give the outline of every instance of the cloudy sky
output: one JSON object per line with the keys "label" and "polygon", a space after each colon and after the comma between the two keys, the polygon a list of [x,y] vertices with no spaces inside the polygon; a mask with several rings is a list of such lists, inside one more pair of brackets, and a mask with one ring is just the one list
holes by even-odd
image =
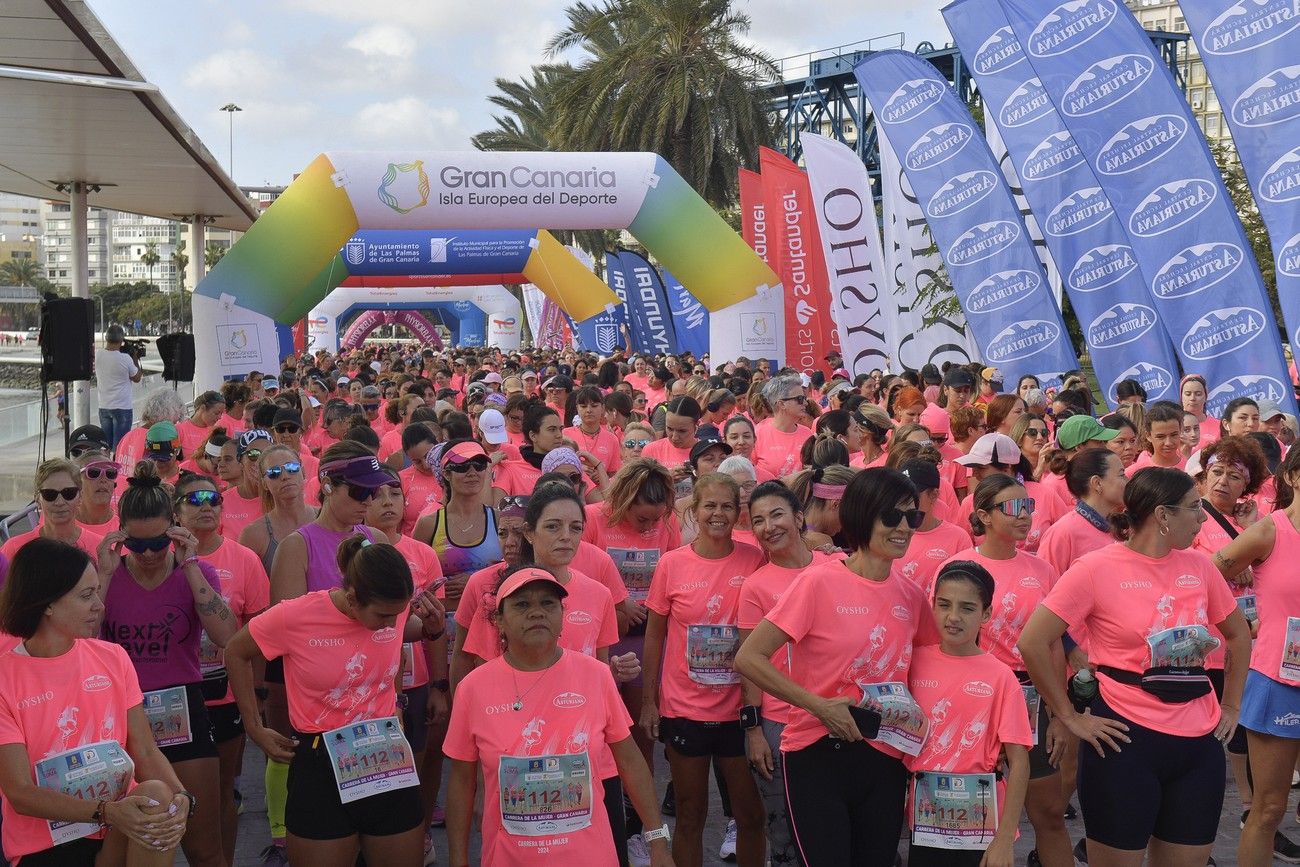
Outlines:
{"label": "cloudy sky", "polygon": [[[234,120],[234,175],[239,184],[285,184],[319,152],[419,145],[451,150],[470,148],[469,137],[491,125],[491,107],[486,100],[496,77],[518,78],[543,59],[544,43],[564,24],[565,0],[261,0],[166,0],[90,0],[90,5],[146,77],[157,85],[225,167],[229,158],[228,119],[218,108],[232,101],[244,109]],[[775,59],[807,53],[902,30],[907,49],[926,39],[942,45],[950,40],[938,12],[941,0],[914,0],[906,4],[876,0],[815,0],[737,0],[737,7],[752,17],[751,40]]]}

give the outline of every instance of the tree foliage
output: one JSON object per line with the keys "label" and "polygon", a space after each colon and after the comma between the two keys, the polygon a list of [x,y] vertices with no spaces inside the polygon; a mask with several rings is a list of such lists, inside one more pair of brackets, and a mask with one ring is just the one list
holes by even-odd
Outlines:
{"label": "tree foliage", "polygon": [[1252,188],[1235,149],[1221,142],[1211,143],[1211,150],[1259,267],[1282,337],[1286,340],[1286,330],[1277,293],[1275,266],[1269,234],[1254,198]]}

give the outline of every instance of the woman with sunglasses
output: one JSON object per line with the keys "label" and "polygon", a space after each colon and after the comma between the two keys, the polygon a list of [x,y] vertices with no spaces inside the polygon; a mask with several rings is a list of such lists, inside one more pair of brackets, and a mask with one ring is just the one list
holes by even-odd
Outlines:
{"label": "woman with sunglasses", "polygon": [[[737,620],[742,644],[805,568],[828,559],[826,555],[809,549],[802,538],[803,516],[799,501],[789,489],[777,482],[767,482],[753,490],[749,507],[755,535],[768,561],[747,578],[741,588]],[[741,725],[745,732],[747,757],[767,813],[768,860],[774,865],[800,864],[798,850],[790,832],[784,782],[783,764],[779,748],[781,735],[788,717],[789,705],[763,692],[748,679],[742,681]],[[788,655],[781,649],[771,659],[782,674],[788,674]]]}
{"label": "woman with sunglasses", "polygon": [[757,790],[746,765],[744,739],[740,725],[740,677],[731,665],[739,639],[737,620],[740,590],[745,578],[763,564],[762,552],[752,546],[734,542],[731,535],[739,510],[739,489],[732,477],[715,473],[702,476],[694,487],[692,511],[699,533],[694,542],[663,555],[655,570],[647,603],[650,612],[645,639],[643,692],[640,724],[647,735],[664,743],[676,799],[677,828],[673,847],[675,860],[685,865],[701,865],[704,822],[707,817],[710,766],[715,758],[726,784],[737,833],[737,855],[740,865],[762,865],[764,858],[764,814]]}
{"label": "woman with sunglasses", "polygon": [[241,436],[241,443],[250,437],[241,455],[245,476],[245,484],[226,493],[239,503],[245,485],[251,490],[257,489],[260,518],[247,525],[239,534],[238,541],[258,554],[269,576],[280,541],[317,517],[317,511],[305,503],[302,465],[297,454],[287,446],[258,441],[261,431],[250,431]]}
{"label": "woman with sunglasses", "polygon": [[791,375],[775,376],[764,384],[762,393],[767,402],[775,410],[771,420],[756,423],[756,440],[751,460],[757,468],[770,472],[779,479],[800,469],[799,454],[803,442],[814,434],[812,430],[804,426],[806,395],[798,377]]}
{"label": "woman with sunglasses", "polygon": [[217,570],[200,559],[195,533],[175,524],[176,512],[171,492],[162,484],[153,461],[139,462],[119,503],[120,529],[105,535],[98,552],[100,591],[105,607],[103,629],[105,639],[120,644],[130,656],[144,691],[144,707],[156,741],[188,792],[193,792],[191,815],[182,843],[189,864],[215,867],[226,864],[221,837],[218,754],[204,700],[200,637],[204,631],[217,647],[224,647],[239,626],[222,596]]}
{"label": "woman with sunglasses", "polygon": [[[223,536],[223,495],[209,477],[184,472],[176,488],[177,523],[195,536],[197,557],[216,571],[220,592],[238,625],[242,626],[270,605],[269,580],[259,558],[249,549]],[[223,651],[204,630],[200,638],[200,667],[203,678],[203,689],[219,762],[219,823],[223,850],[227,863],[234,863],[238,821],[235,782],[242,765],[244,730],[233,694],[229,691]]]}
{"label": "woman with sunglasses", "polygon": [[461,439],[448,442],[438,454],[438,463],[446,498],[445,504],[436,511],[424,515],[417,521],[413,535],[416,540],[431,547],[437,555],[447,580],[445,587],[448,614],[455,611],[468,576],[502,559],[496,533],[495,516],[491,508],[483,504],[483,490],[488,481],[489,459],[479,444],[473,440]]}
{"label": "woman with sunglasses", "polygon": [[35,497],[39,515],[37,525],[33,530],[11,537],[0,549],[0,555],[11,563],[17,551],[30,540],[37,538],[50,538],[74,545],[96,559],[104,534],[85,528],[78,520],[78,508],[82,494],[82,478],[79,468],[72,462],[65,459],[50,459],[39,465],[35,475]]}
{"label": "woman with sunglasses", "polygon": [[175,847],[185,832],[191,798],[153,741],[135,671],[121,647],[96,639],[103,610],[95,567],[84,552],[56,540],[35,540],[18,554],[0,598],[0,628],[8,638],[0,658],[0,785],[4,856],[30,867],[118,867],[125,864],[154,867],[173,864]]}
{"label": "woman with sunglasses", "polygon": [[106,451],[88,450],[74,460],[80,468],[82,494],[79,501],[77,521],[83,528],[102,535],[118,527],[118,519],[116,509],[118,479],[122,472],[120,465],[110,459]]}
{"label": "woman with sunglasses", "polygon": [[[1193,479],[1179,470],[1149,466],[1135,474],[1125,486],[1125,513],[1112,516],[1112,525],[1128,538],[1078,559],[1062,576],[1030,618],[1017,644],[1032,679],[1055,717],[1080,739],[1078,780],[1080,803],[1086,822],[1088,860],[1101,864],[1140,865],[1149,848],[1156,860],[1174,864],[1200,864],[1209,858],[1220,822],[1226,777],[1222,743],[1230,739],[1237,723],[1250,648],[1249,629],[1228,588],[1207,556],[1189,549],[1206,518]],[[1090,661],[1096,665],[1098,693],[1081,714],[1066,693],[1064,664],[1052,648],[1068,628],[1074,634],[1086,629]],[[1206,654],[1218,644],[1211,627],[1226,639],[1228,655],[1224,696],[1218,701],[1203,667]]]}
{"label": "woman with sunglasses", "polygon": [[[816,564],[807,568],[745,640],[736,657],[736,669],[765,692],[791,705],[781,741],[791,826],[806,867],[852,864],[886,865],[894,863],[908,774],[900,757],[920,751],[926,718],[905,687],[913,646],[937,642],[937,631],[920,588],[895,572],[893,563],[905,554],[913,532],[923,519],[914,485],[901,473],[880,467],[859,471],[843,494],[843,534],[851,552],[847,560]],[[887,708],[891,721],[867,742],[849,708],[866,704],[878,714]],[[793,653],[788,676],[774,667],[771,656],[789,642]]]}
{"label": "woman with sunglasses", "polygon": [[[421,781],[422,802],[426,817],[424,848],[426,859],[433,853],[433,838],[430,826],[437,803],[442,773],[442,746],[450,703],[450,683],[448,677],[449,637],[445,634],[432,641],[421,640],[406,642],[403,646],[399,707],[402,711],[403,729],[415,755],[415,765]],[[400,532],[406,506],[404,490],[399,475],[387,467],[383,467],[392,481],[379,487],[368,508],[367,523],[385,533],[389,541],[410,564],[416,595],[427,590],[441,592],[442,569],[437,557],[429,547]]]}
{"label": "woman with sunglasses", "polygon": [[[414,585],[408,562],[395,547],[356,533],[338,543],[333,569],[342,577],[337,587],[315,590],[273,606],[244,627],[228,646],[226,657],[232,685],[248,735],[268,756],[288,765],[286,815],[288,857],[294,864],[324,867],[352,867],[359,852],[373,865],[420,865],[423,861],[424,826],[413,752],[399,725],[396,686],[404,641],[426,638],[426,630],[441,630],[435,614],[426,625],[413,611],[433,612],[419,596],[413,605]],[[288,737],[261,724],[254,684],[254,664],[269,658],[283,661],[293,736]],[[329,486],[377,482],[378,470],[361,474],[324,461]]]}
{"label": "woman with sunglasses", "polygon": [[620,465],[634,459],[642,457],[642,453],[646,445],[654,440],[654,432],[650,426],[642,422],[631,422],[624,429],[620,452]]}
{"label": "woman with sunglasses", "polygon": [[[1032,530],[1036,503],[1023,485],[1010,475],[992,471],[982,475],[971,497],[973,508],[968,520],[978,546],[955,554],[947,563],[972,562],[984,568],[994,579],[991,617],[982,630],[992,656],[1012,669],[1023,685],[1033,687],[1016,645],[1025,623],[1058,579],[1058,572],[1047,561],[1019,549]],[[1034,716],[1034,743],[1029,755],[1029,785],[1025,805],[1034,830],[1037,855],[1045,867],[1068,867],[1072,864],[1071,841],[1063,819],[1067,803],[1058,773],[1066,735],[1059,723],[1052,723],[1036,692],[1026,694]],[[1051,651],[1064,659],[1064,651],[1058,642]]]}

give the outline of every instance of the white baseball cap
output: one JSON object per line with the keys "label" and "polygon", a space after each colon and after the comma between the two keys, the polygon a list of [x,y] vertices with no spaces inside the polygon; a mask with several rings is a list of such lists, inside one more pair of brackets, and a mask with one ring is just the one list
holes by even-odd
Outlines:
{"label": "white baseball cap", "polygon": [[484,441],[490,444],[499,445],[506,443],[508,438],[505,419],[501,412],[495,409],[486,409],[480,415],[478,421],[478,427]]}

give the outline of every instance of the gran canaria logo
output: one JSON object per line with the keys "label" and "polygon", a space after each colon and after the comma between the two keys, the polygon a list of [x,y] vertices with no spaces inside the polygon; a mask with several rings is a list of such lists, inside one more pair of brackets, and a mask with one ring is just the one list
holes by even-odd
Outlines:
{"label": "gran canaria logo", "polygon": [[[380,201],[398,214],[407,214],[428,204],[430,185],[429,179],[424,169],[422,159],[409,163],[389,163],[377,191]],[[404,188],[400,196],[393,191],[400,184]]]}

